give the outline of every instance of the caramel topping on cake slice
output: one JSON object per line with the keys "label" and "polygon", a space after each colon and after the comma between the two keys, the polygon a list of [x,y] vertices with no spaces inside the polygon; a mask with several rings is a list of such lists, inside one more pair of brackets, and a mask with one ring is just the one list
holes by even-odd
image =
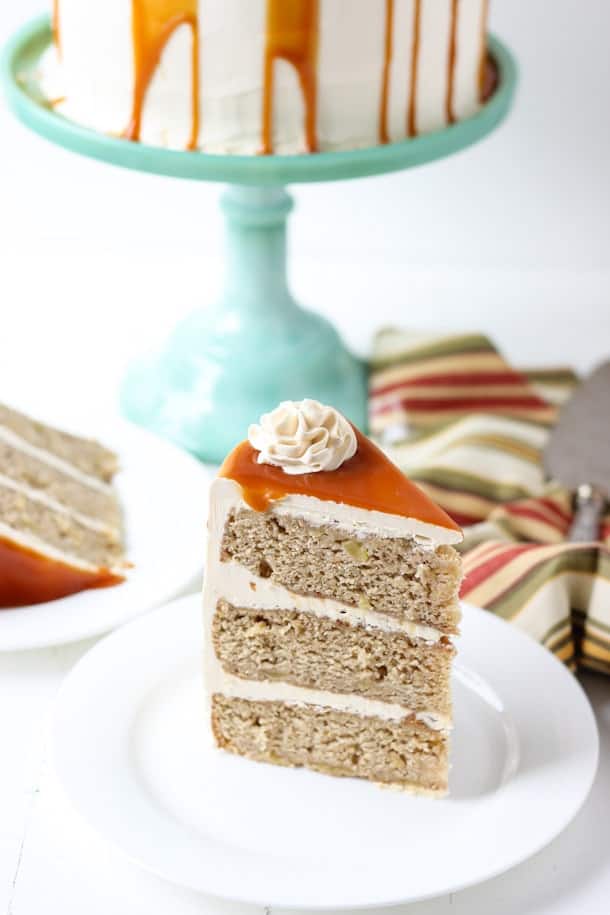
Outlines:
{"label": "caramel topping on cake slice", "polygon": [[451,530],[460,531],[459,526],[418,487],[401,472],[378,447],[359,431],[355,429],[358,445],[356,453],[336,470],[288,475],[281,467],[258,463],[258,453],[247,440],[237,446],[221,467],[220,476],[233,480],[241,487],[244,500],[252,509],[261,512],[266,510],[271,503],[292,494],[303,495],[365,509],[408,518]]}

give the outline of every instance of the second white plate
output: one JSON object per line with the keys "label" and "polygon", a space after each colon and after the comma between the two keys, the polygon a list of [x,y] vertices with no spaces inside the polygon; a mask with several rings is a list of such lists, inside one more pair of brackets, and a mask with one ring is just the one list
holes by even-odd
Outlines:
{"label": "second white plate", "polygon": [[223,753],[212,746],[202,714],[200,597],[179,600],[126,626],[103,641],[79,662],[61,689],[53,739],[54,766],[68,798],[93,827],[136,862],[170,881],[221,897],[266,905],[335,908],[393,904],[448,893],[497,875],[538,851],[564,828],[585,800],[597,768],[598,741],[595,721],[587,699],[574,677],[549,653],[517,629],[486,612],[466,606],[454,687],[455,721],[449,799],[432,800],[383,789],[366,782],[259,764]]}
{"label": "second white plate", "polygon": [[189,455],[168,442],[123,420],[119,419],[95,431],[95,435],[118,454],[120,463],[116,484],[124,511],[128,560],[133,564],[123,583],[114,587],[89,590],[55,601],[26,607],[0,610],[0,652],[37,648],[73,642],[106,632],[138,615],[171,599],[184,590],[196,587],[203,568],[204,538],[210,470]]}

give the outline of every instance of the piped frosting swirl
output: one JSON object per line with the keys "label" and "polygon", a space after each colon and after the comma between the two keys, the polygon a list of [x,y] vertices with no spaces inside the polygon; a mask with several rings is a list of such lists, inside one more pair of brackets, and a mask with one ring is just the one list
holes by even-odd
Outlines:
{"label": "piped frosting swirl", "polygon": [[257,459],[258,464],[269,464],[280,468],[287,474],[294,475],[336,470],[357,452],[357,440],[354,430],[348,421],[335,409],[310,399],[298,402],[290,401],[282,402],[277,408],[261,417],[260,423],[251,425],[248,431],[248,439],[253,448],[259,452]]}

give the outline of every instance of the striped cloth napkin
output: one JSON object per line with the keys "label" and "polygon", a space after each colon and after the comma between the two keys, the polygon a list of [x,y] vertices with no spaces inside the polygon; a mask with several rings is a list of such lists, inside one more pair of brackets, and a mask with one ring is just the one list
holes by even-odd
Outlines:
{"label": "striped cloth napkin", "polygon": [[375,337],[370,380],[370,430],[389,456],[466,530],[462,547],[465,576],[461,593],[464,600],[499,614],[527,631],[573,669],[580,666],[610,674],[610,514],[603,521],[599,543],[580,544],[564,542],[572,518],[571,493],[544,475],[542,453],[560,407],[570,396],[579,380],[571,370],[515,370],[487,338],[480,335],[434,337],[386,328]]}

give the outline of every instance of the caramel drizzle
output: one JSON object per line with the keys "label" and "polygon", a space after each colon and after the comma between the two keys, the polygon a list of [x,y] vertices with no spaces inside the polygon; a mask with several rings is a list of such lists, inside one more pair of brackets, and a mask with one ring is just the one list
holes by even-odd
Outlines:
{"label": "caramel drizzle", "polygon": [[282,59],[290,63],[296,70],[303,95],[305,110],[305,143],[308,153],[318,151],[317,123],[317,72],[319,20],[319,0],[267,0],[267,27],[264,66],[263,118],[262,131],[262,154],[273,154],[273,113],[274,67],[276,60]]}
{"label": "caramel drizzle", "polygon": [[448,57],[447,91],[446,96],[446,116],[448,124],[454,124],[456,120],[454,108],[454,92],[455,74],[457,55],[457,32],[459,9],[459,0],[452,0],[450,33]]}
{"label": "caramel drizzle", "polygon": [[384,57],[380,111],[379,128],[379,142],[386,145],[389,141],[388,116],[390,81],[390,75],[393,52],[394,5],[394,0],[386,0],[386,15],[384,49]]}
{"label": "caramel drizzle", "polygon": [[411,56],[410,89],[407,122],[407,133],[409,137],[413,137],[417,136],[416,114],[417,114],[417,94],[418,72],[419,57],[421,34],[421,0],[415,0],[414,7],[413,32],[413,38]]}
{"label": "caramel drizzle", "polygon": [[53,42],[59,54],[61,54],[61,43],[60,20],[59,0],[53,0],[52,27]]}
{"label": "caramel drizzle", "polygon": [[246,440],[237,446],[227,457],[219,472],[220,477],[234,480],[241,487],[243,500],[255,511],[264,512],[275,502],[291,494],[304,495],[319,499],[416,519],[450,529],[459,530],[458,525],[421,490],[404,475],[401,470],[386,457],[380,449],[354,427],[357,440],[356,454],[335,470],[291,475],[285,473],[282,468],[257,462],[259,454]]}
{"label": "caramel drizzle", "polygon": [[132,111],[129,124],[124,133],[125,138],[136,141],[140,139],[143,112],[146,95],[159,64],[163,52],[169,40],[178,27],[185,24],[190,26],[192,33],[192,125],[187,150],[197,149],[199,134],[200,109],[199,88],[199,29],[197,9],[198,5],[197,0],[132,0],[132,30],[133,34],[135,75]]}
{"label": "caramel drizzle", "polygon": [[487,29],[489,10],[489,4],[488,0],[483,0],[483,7],[481,21],[481,40],[480,57],[478,78],[479,100],[482,104],[486,99],[487,54]]}

